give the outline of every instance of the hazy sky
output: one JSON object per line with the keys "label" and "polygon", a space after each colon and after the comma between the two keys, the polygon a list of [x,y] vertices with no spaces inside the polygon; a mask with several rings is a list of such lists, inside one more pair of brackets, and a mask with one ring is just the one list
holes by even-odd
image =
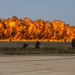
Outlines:
{"label": "hazy sky", "polygon": [[43,20],[47,21],[47,20],[51,22],[57,19],[58,20],[64,21],[66,24],[75,25],[75,0],[0,0],[0,18],[1,18],[5,19],[10,18],[14,16],[17,16],[18,18],[22,18],[22,19],[26,17],[27,17],[33,20],[43,19]]}

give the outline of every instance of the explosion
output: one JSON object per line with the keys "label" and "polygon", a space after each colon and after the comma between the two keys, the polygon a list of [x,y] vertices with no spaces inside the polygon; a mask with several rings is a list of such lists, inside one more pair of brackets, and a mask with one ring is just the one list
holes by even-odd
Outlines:
{"label": "explosion", "polygon": [[66,23],[61,21],[57,20],[52,21],[54,22],[44,21],[40,19],[35,21],[33,21],[30,19],[29,18],[19,19],[15,16],[11,17],[13,18],[4,19],[0,19],[0,40],[12,39],[13,40],[23,40],[21,39],[28,40],[37,40],[35,39],[41,40],[45,40],[45,39],[49,41],[50,40],[54,41],[55,40],[64,42],[65,41],[70,42],[74,37],[75,39],[75,27],[73,26],[68,25],[70,24],[64,24]]}

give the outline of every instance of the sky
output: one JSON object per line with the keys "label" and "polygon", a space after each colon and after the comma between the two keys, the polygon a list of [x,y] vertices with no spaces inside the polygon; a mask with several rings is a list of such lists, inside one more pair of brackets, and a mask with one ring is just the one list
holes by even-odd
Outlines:
{"label": "sky", "polygon": [[53,22],[55,20],[59,20],[63,21],[67,24],[74,26],[75,24],[75,8],[74,10],[75,6],[75,0],[0,0],[0,18],[1,18],[5,19],[10,18],[14,16],[19,17],[17,18],[24,19],[26,17],[27,17],[35,21],[36,20],[41,19],[45,21],[48,21]]}

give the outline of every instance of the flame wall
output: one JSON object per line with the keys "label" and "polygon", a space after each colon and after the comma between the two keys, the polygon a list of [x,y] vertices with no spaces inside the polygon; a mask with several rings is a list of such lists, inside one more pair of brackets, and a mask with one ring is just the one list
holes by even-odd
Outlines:
{"label": "flame wall", "polygon": [[29,18],[19,19],[15,16],[11,17],[13,18],[4,19],[0,19],[0,40],[10,39],[11,38],[13,40],[18,40],[16,39],[20,40],[23,39],[30,40],[41,39],[42,40],[46,39],[51,40],[58,40],[70,42],[74,37],[75,39],[75,27],[74,26],[70,26],[70,25],[64,23],[64,22],[56,20],[52,22],[46,21],[44,21],[40,19],[36,21],[33,21],[30,19]]}

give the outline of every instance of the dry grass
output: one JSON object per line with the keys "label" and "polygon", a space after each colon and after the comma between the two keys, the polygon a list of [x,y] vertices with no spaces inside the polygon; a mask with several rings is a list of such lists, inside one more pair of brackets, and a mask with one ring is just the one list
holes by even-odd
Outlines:
{"label": "dry grass", "polygon": [[36,49],[35,46],[35,42],[25,42],[30,45],[26,48],[24,49],[22,49],[22,46],[24,42],[0,42],[0,53],[3,54],[74,54],[75,52],[75,48],[73,48],[71,47],[71,43],[69,42],[42,42],[40,46],[40,49]]}

